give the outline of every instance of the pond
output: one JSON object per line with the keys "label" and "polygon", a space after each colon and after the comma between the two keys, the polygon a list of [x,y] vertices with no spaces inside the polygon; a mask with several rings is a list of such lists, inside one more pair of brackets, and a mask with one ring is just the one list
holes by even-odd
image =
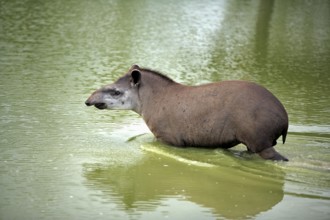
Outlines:
{"label": "pond", "polygon": [[[186,0],[178,1],[126,0],[69,1],[29,0],[0,0],[0,180],[0,219],[220,219],[329,219],[330,212],[330,1],[238,1]],[[290,159],[288,163],[265,161],[254,155],[247,154],[244,146],[240,145],[229,150],[213,150],[190,148],[181,149],[165,145],[156,140],[137,114],[127,111],[100,111],[94,108],[88,108],[83,104],[93,90],[113,81],[127,71],[132,64],[159,70],[180,83],[192,85],[231,79],[253,81],[266,87],[280,99],[288,111],[290,124],[286,143],[275,146],[281,153]]]}

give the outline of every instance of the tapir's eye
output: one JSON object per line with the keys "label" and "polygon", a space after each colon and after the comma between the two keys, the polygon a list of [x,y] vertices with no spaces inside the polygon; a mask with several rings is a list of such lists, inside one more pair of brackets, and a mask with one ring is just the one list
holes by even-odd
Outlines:
{"label": "tapir's eye", "polygon": [[112,89],[110,90],[109,91],[110,95],[113,96],[118,96],[122,94],[122,92],[118,90]]}

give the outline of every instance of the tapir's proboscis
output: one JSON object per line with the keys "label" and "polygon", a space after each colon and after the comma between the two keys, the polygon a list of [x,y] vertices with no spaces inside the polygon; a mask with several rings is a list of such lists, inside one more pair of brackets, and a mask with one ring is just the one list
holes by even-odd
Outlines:
{"label": "tapir's proboscis", "polygon": [[281,136],[284,144],[288,128],[288,115],[282,104],[273,94],[263,87],[254,83],[245,81],[224,81],[195,86],[189,86],[178,83],[159,72],[133,65],[128,72],[112,84],[107,85],[95,91],[84,103],[88,106],[94,106],[99,109],[115,109],[132,110],[141,115],[149,128],[156,138],[170,145],[179,146],[211,148],[230,148],[240,143],[245,144],[249,152],[257,153],[265,159],[289,161],[288,159],[277,152],[274,148],[277,139]]}

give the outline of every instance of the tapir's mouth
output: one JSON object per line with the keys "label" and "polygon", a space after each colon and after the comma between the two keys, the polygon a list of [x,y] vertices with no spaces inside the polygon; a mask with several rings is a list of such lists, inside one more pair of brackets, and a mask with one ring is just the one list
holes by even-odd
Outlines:
{"label": "tapir's mouth", "polygon": [[99,109],[102,110],[107,108],[107,105],[104,103],[96,103],[94,106]]}

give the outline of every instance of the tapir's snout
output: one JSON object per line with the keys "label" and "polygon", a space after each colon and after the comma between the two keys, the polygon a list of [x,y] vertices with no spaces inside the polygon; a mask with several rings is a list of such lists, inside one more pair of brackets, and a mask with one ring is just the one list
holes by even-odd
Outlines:
{"label": "tapir's snout", "polygon": [[95,93],[91,95],[85,102],[86,106],[93,106],[93,104],[96,108],[101,109],[106,109],[107,107],[106,103],[98,101],[97,100],[95,96]]}
{"label": "tapir's snout", "polygon": [[106,109],[107,107],[107,105],[105,103],[99,102],[94,103],[89,101],[88,99],[85,103],[87,107],[88,106],[93,106],[93,105],[97,108],[103,110],[101,109]]}
{"label": "tapir's snout", "polygon": [[94,94],[92,94],[85,102],[86,106],[91,106],[95,105],[95,101],[93,97]]}
{"label": "tapir's snout", "polygon": [[92,103],[88,100],[85,101],[86,106],[92,106],[94,104],[90,104]]}

